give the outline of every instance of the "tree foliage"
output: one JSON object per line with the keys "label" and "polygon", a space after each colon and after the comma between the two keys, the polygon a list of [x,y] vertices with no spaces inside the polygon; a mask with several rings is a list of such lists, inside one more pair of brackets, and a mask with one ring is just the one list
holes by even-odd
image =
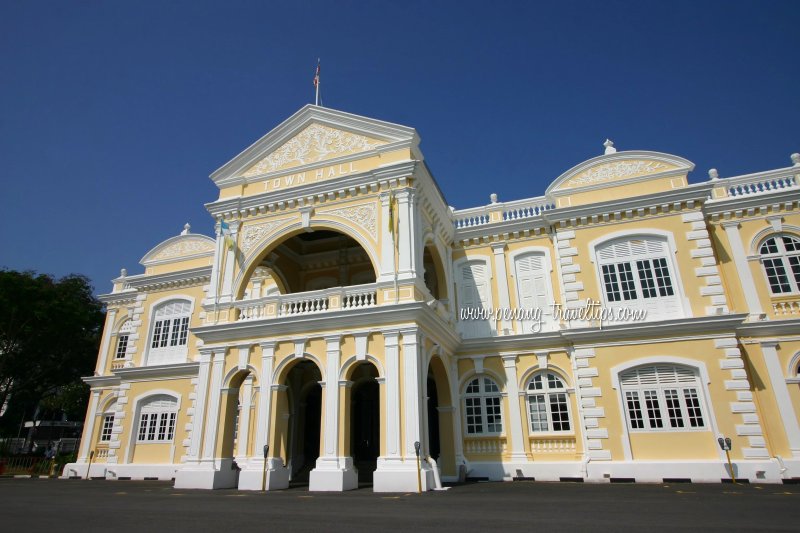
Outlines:
{"label": "tree foliage", "polygon": [[61,397],[68,403],[75,403],[75,390],[81,390],[80,377],[91,374],[95,362],[104,315],[102,304],[93,295],[88,278],[74,274],[56,280],[48,275],[0,269],[0,405],[13,404],[35,405],[44,400],[54,408]]}

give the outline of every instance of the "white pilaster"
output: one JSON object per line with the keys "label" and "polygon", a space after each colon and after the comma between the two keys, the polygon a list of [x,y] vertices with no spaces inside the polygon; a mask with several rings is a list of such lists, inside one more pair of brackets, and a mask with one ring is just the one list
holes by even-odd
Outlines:
{"label": "white pilaster", "polygon": [[791,400],[786,381],[786,377],[777,352],[778,342],[761,342],[761,349],[764,357],[773,391],[778,405],[778,409],[787,437],[792,454],[796,457],[800,456],[800,429],[795,408]]}
{"label": "white pilaster", "polygon": [[210,350],[201,349],[198,373],[198,378],[196,396],[196,402],[193,417],[193,427],[187,461],[197,462],[199,458],[205,418],[206,418],[206,403],[208,391],[208,385],[210,369],[210,363],[213,352]]}
{"label": "white pilaster", "polygon": [[739,223],[735,221],[723,222],[722,225],[725,230],[731,247],[731,251],[748,308],[751,317],[758,318],[763,312],[754,281],[748,262],[746,253],[744,249],[739,230]]}
{"label": "white pilaster", "polygon": [[383,331],[385,346],[386,368],[386,419],[385,423],[386,433],[386,443],[387,457],[399,458],[400,454],[400,392],[399,387],[400,381],[398,331]]}
{"label": "white pilaster", "polygon": [[244,381],[242,388],[242,400],[240,408],[239,425],[237,436],[237,450],[236,452],[237,462],[242,462],[247,457],[249,438],[250,418],[251,414],[253,387],[253,377],[251,373]]}
{"label": "white pilaster", "polygon": [[202,461],[206,461],[213,462],[218,434],[218,424],[221,406],[221,390],[222,378],[225,354],[223,350],[219,352],[215,352],[213,356],[208,404],[206,418],[206,425],[203,446]]}
{"label": "white pilaster", "polygon": [[102,391],[96,390],[91,393],[90,407],[86,422],[87,423],[83,433],[81,444],[80,454],[77,462],[82,463],[87,461],[89,450],[94,440],[94,430],[96,422],[98,405],[101,392]]}
{"label": "white pilaster", "polygon": [[223,251],[223,239],[221,235],[220,225],[218,222],[215,226],[215,233],[216,237],[214,257],[212,265],[212,271],[209,284],[209,289],[207,293],[207,300],[212,303],[217,296],[220,276],[220,270],[222,266],[221,260]]}
{"label": "white pilaster", "polygon": [[[499,303],[500,307],[505,308],[510,308],[510,302],[507,271],[506,266],[505,251],[506,245],[503,243],[496,243],[491,245],[494,255],[495,277],[497,283]],[[512,334],[512,324],[507,318],[505,314],[501,318],[500,335]]]}
{"label": "white pilaster", "polygon": [[105,329],[104,330],[103,337],[100,349],[100,355],[95,373],[97,375],[104,375],[106,372],[106,367],[109,350],[110,340],[114,328],[114,324],[116,319],[117,309],[109,309],[107,313]]}
{"label": "white pilaster", "polygon": [[[233,300],[233,281],[236,259],[236,248],[235,245],[227,250],[225,262],[223,280],[220,301],[223,302],[229,302]],[[234,243],[237,241],[237,235],[239,226],[239,222],[231,222],[229,225],[230,228],[231,238]]]}
{"label": "white pilaster", "polygon": [[519,397],[518,378],[516,366],[517,359],[517,355],[508,355],[502,357],[506,379],[506,389],[508,394],[509,414],[509,427],[511,436],[512,452],[512,459],[518,461],[524,461],[527,459],[525,451],[522,430],[522,420],[519,403]]}
{"label": "white pilaster", "polygon": [[377,282],[394,281],[395,263],[394,255],[395,245],[393,236],[389,228],[389,224],[391,204],[391,192],[385,192],[380,194],[381,210],[381,220],[380,229],[381,241],[380,274]]}
{"label": "white pilaster", "polygon": [[271,416],[272,378],[274,359],[275,341],[261,342],[262,353],[261,370],[261,378],[258,411],[258,416],[254,454],[260,454],[264,446],[267,442],[270,429]]}
{"label": "white pilaster", "polygon": [[[424,442],[421,436],[422,428],[421,404],[420,399],[422,389],[420,378],[420,341],[418,329],[414,328],[402,331],[403,357],[403,392],[404,432],[405,436],[404,451],[405,459],[415,459],[415,442]],[[426,453],[427,449],[420,452]]]}
{"label": "white pilaster", "polygon": [[398,206],[398,241],[397,246],[398,252],[398,279],[410,279],[416,277],[417,256],[417,247],[415,238],[417,227],[417,215],[415,207],[415,189],[411,188],[406,188],[395,193]]}

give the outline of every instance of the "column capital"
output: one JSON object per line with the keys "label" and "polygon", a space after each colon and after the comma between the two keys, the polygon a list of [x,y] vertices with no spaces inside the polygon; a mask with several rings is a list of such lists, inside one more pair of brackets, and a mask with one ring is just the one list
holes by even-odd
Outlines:
{"label": "column capital", "polygon": [[509,368],[516,368],[516,365],[518,358],[517,354],[508,354],[500,356],[502,357],[504,367]]}
{"label": "column capital", "polygon": [[504,254],[507,247],[506,243],[502,242],[500,243],[492,243],[491,246],[492,250],[495,255],[502,255]]}
{"label": "column capital", "polygon": [[760,342],[761,347],[764,348],[768,348],[777,349],[780,343],[779,341],[775,340],[768,340],[770,341],[766,341]]}
{"label": "column capital", "polygon": [[386,346],[397,346],[398,344],[399,335],[400,331],[392,329],[394,330],[384,330],[381,332],[384,338]]}
{"label": "column capital", "polygon": [[722,221],[721,224],[722,227],[727,230],[731,229],[732,230],[738,230],[740,226],[740,222],[737,220],[729,220],[727,221]]}
{"label": "column capital", "polygon": [[267,341],[262,341],[259,343],[261,347],[262,351],[262,357],[274,357],[274,351],[277,344],[276,340],[271,340]]}

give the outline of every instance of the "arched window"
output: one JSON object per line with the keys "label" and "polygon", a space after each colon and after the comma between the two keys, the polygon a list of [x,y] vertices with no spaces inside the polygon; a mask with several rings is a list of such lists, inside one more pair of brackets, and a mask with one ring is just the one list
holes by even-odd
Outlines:
{"label": "arched window", "polygon": [[570,420],[568,394],[563,380],[553,372],[544,371],[535,374],[529,381],[526,390],[531,433],[545,432],[572,432]]}
{"label": "arched window", "polygon": [[191,308],[191,302],[184,300],[171,300],[160,305],[155,311],[147,361],[148,365],[168,364],[185,362],[187,353],[187,344],[188,330]]}
{"label": "arched window", "polygon": [[116,402],[112,402],[105,410],[103,413],[103,419],[99,438],[100,442],[107,442],[111,440],[112,432],[115,419],[115,410]]}
{"label": "arched window", "polygon": [[489,318],[481,315],[479,311],[491,308],[489,277],[489,272],[486,262],[479,260],[464,262],[457,268],[459,305],[461,317],[460,326],[462,335],[466,338],[473,338],[489,336],[493,330]]}
{"label": "arched window", "polygon": [[129,340],[129,336],[132,332],[132,324],[130,320],[126,320],[119,330],[117,336],[117,343],[115,353],[115,359],[124,359],[126,356]]}
{"label": "arched window", "polygon": [[702,389],[696,370],[687,366],[664,364],[638,366],[620,373],[620,383],[629,426],[632,431],[641,430],[645,431],[702,429],[707,426],[703,406]]}
{"label": "arched window", "polygon": [[795,293],[800,291],[800,239],[794,236],[786,235],[774,235],[763,241],[759,249],[766,276],[773,294]]}
{"label": "arched window", "polygon": [[467,434],[473,435],[486,434],[498,434],[502,433],[501,393],[497,384],[490,378],[483,376],[477,376],[466,385],[464,401]]}
{"label": "arched window", "polygon": [[619,239],[599,245],[595,251],[600,270],[601,280],[606,303],[615,306],[623,306],[646,310],[648,319],[656,319],[684,316],[675,277],[672,271],[669,246],[666,239],[654,236],[641,236],[633,238]]}
{"label": "arched window", "polygon": [[138,431],[137,442],[142,443],[152,443],[171,442],[174,436],[177,414],[177,400],[171,396],[165,395],[156,395],[143,403],[140,412],[140,419]]}

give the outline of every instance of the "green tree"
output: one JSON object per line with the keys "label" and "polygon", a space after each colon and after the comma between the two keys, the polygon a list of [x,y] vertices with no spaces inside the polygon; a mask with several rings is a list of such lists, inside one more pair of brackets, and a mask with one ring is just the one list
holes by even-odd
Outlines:
{"label": "green tree", "polygon": [[92,288],[87,277],[73,274],[57,280],[48,275],[0,269],[0,406],[10,407],[5,413],[18,415],[11,420],[0,419],[5,427],[18,423],[19,412],[30,412],[29,408],[44,401],[48,407],[74,413],[80,409],[75,403],[75,393],[84,389],[79,377],[91,374],[95,362],[104,315],[103,306],[92,294]]}

